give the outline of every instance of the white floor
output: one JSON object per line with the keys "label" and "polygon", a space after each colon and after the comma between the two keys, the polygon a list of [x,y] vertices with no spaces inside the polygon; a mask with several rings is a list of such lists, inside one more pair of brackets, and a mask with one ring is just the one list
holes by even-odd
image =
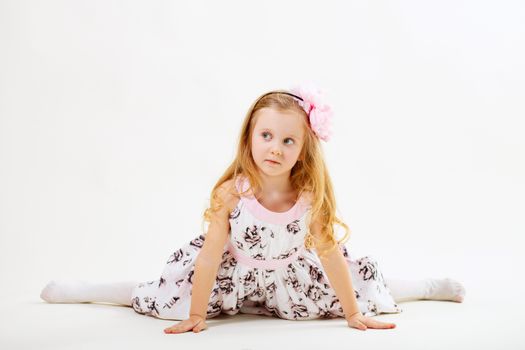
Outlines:
{"label": "white floor", "polygon": [[421,301],[401,303],[404,313],[375,316],[381,320],[393,321],[398,327],[392,330],[373,330],[361,331],[347,327],[344,319],[310,321],[291,321],[252,315],[221,316],[208,320],[209,329],[200,333],[164,334],[162,329],[176,322],[136,314],[131,308],[108,304],[49,304],[39,300],[38,294],[4,296],[1,302],[0,349],[112,349],[123,347],[128,350],[135,349],[239,349],[244,350],[267,349],[318,349],[322,348],[385,349],[497,349],[525,349],[523,313],[525,309],[523,299],[519,299],[520,290],[510,291],[506,300],[501,295],[481,293],[484,289],[467,282],[467,296],[463,303],[431,301]]}
{"label": "white floor", "polygon": [[[73,1],[1,0],[0,5],[0,350],[24,349],[227,350],[436,349],[525,349],[525,278],[525,185],[524,88],[525,84],[524,1],[376,1],[258,2],[252,5],[245,1]],[[232,159],[241,122],[253,98],[270,89],[285,88],[302,81],[317,81],[334,107],[334,140],[323,146],[337,198],[338,212],[353,232],[347,247],[355,258],[369,254],[378,260],[385,278],[454,278],[466,285],[465,303],[426,301],[402,303],[404,313],[376,316],[397,324],[397,329],[361,331],[347,327],[345,320],[291,321],[252,315],[222,316],[208,321],[209,329],[201,333],[163,334],[163,328],[175,323],[137,314],[129,307],[98,304],[46,304],[38,296],[49,279],[83,279],[96,282],[157,279],[171,253],[201,233],[201,220],[213,186]]]}

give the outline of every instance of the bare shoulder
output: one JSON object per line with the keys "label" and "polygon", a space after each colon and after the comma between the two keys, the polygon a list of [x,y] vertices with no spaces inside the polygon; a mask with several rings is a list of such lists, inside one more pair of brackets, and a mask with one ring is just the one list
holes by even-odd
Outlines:
{"label": "bare shoulder", "polygon": [[225,205],[230,213],[237,205],[240,199],[240,198],[236,192],[234,178],[226,181],[217,188],[217,193],[221,200]]}
{"label": "bare shoulder", "polygon": [[310,225],[310,229],[313,236],[319,237],[320,236],[322,227],[320,221],[319,222],[318,218],[313,218]]}

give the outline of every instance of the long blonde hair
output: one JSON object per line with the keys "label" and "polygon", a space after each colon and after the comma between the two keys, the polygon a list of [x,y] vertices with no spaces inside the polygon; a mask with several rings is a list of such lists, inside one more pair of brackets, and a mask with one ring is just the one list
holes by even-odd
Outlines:
{"label": "long blonde hair", "polygon": [[[336,216],[336,206],[332,183],[324,161],[320,142],[310,127],[307,115],[303,108],[284,90],[277,90],[261,95],[250,107],[243,122],[239,137],[236,157],[217,182],[211,191],[210,206],[204,212],[202,221],[210,222],[213,213],[220,209],[223,205],[218,195],[218,188],[225,182],[242,174],[248,179],[251,187],[242,192],[231,193],[237,196],[243,195],[247,192],[258,193],[261,188],[261,180],[255,163],[251,155],[251,138],[256,121],[255,112],[263,108],[272,108],[282,111],[294,111],[304,116],[305,140],[297,162],[291,170],[290,178],[291,186],[300,196],[305,193],[309,194],[311,209],[307,218],[308,232],[305,239],[306,248],[316,248],[321,256],[331,251],[340,244],[344,244],[349,238],[350,231],[347,225]],[[334,223],[342,226],[345,230],[345,236],[340,240],[335,239]],[[312,235],[312,226],[314,217],[320,225],[319,239]]]}

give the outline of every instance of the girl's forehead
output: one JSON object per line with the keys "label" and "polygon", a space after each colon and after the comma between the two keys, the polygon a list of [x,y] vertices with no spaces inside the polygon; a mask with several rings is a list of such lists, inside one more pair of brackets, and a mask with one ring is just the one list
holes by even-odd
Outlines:
{"label": "girl's forehead", "polygon": [[294,133],[298,136],[302,136],[302,132],[304,131],[304,123],[302,119],[304,116],[292,110],[282,111],[271,108],[262,108],[256,112],[256,118],[255,129],[274,129],[285,132]]}

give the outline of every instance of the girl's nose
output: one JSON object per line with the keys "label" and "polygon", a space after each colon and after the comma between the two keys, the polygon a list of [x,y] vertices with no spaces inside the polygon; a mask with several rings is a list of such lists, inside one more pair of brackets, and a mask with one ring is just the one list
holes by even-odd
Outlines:
{"label": "girl's nose", "polygon": [[275,148],[273,148],[271,152],[273,155],[282,155],[282,153],[279,149]]}

